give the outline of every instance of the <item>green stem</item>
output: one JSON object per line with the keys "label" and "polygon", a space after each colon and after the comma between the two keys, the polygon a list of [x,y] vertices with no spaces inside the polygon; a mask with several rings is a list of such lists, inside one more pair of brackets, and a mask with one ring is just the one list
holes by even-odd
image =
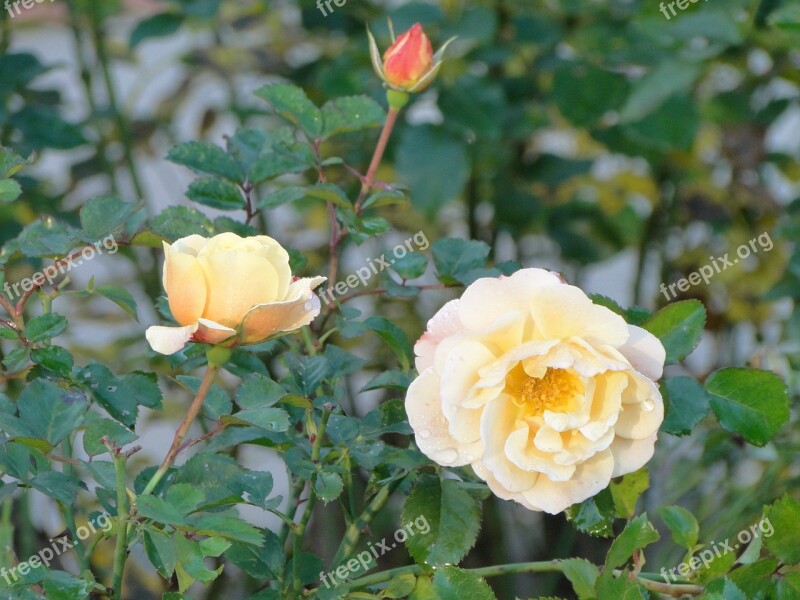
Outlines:
{"label": "green stem", "polygon": [[[301,589],[302,585],[300,577],[300,562],[299,558],[301,553],[303,537],[313,512],[316,501],[316,494],[314,488],[316,477],[316,473],[311,476],[310,482],[308,499],[302,516],[300,520],[294,528],[294,541],[292,558],[293,568],[292,584],[293,586],[293,596],[295,599],[300,597]],[[332,411],[326,407],[323,411],[322,417],[312,447],[311,460],[314,465],[318,463],[322,445],[322,441],[324,437],[329,419]]]}
{"label": "green stem", "polygon": [[373,498],[365,510],[358,518],[354,520],[348,528],[332,561],[332,570],[347,560],[355,549],[361,537],[361,534],[364,529],[384,506],[392,494],[402,482],[405,478],[399,478],[382,487],[379,491]]}
{"label": "green stem", "polygon": [[119,108],[116,91],[111,73],[103,28],[101,9],[101,2],[88,2],[90,14],[92,34],[98,61],[99,61],[108,99],[109,107],[115,120],[123,147],[124,157],[137,198],[143,199],[144,195],[134,158],[132,138],[125,118]]}
{"label": "green stem", "polygon": [[[526,573],[547,573],[552,572],[563,573],[563,566],[561,560],[517,563],[465,570],[479,577],[490,577],[513,574]],[[417,576],[423,573],[425,569],[417,564],[388,570],[362,577],[352,581],[343,583],[337,586],[337,591],[344,593],[356,589],[366,588],[384,583],[401,574],[410,573]],[[681,597],[686,594],[695,595],[702,593],[704,589],[702,586],[687,584],[671,584],[638,577],[636,582],[646,589],[676,597]],[[616,570],[614,574],[620,574]]]}
{"label": "green stem", "polygon": [[[63,516],[67,527],[73,540],[73,546],[82,572],[88,569],[89,565],[85,548],[83,543],[77,533],[74,508],[72,504],[62,505]],[[72,458],[72,441],[69,435],[62,443],[62,449],[63,455],[67,458]],[[63,468],[64,474],[71,477],[75,477],[75,469],[71,462],[65,462]]]}
{"label": "green stem", "polygon": [[120,454],[113,455],[116,475],[117,497],[117,537],[114,557],[113,578],[113,600],[122,600],[122,592],[124,569],[127,556],[127,540],[128,536],[127,527],[130,516],[127,493],[125,473],[125,457]]}

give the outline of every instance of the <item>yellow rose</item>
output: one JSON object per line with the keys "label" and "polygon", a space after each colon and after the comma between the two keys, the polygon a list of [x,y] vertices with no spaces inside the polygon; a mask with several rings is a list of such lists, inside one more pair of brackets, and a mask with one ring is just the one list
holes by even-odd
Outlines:
{"label": "yellow rose", "polygon": [[280,332],[292,331],[310,323],[320,312],[320,301],[313,291],[325,278],[293,278],[289,265],[289,255],[278,242],[267,236],[241,237],[233,233],[225,233],[209,238],[193,235],[178,240],[172,245],[164,243],[165,256],[163,284],[173,316],[181,327],[150,326],[145,335],[154,351],[164,354],[172,354],[183,348],[188,341],[192,341],[229,346],[258,343]]}
{"label": "yellow rose", "polygon": [[524,269],[509,277],[479,279],[468,287],[460,299],[449,302],[430,320],[427,330],[415,346],[419,376],[408,389],[406,408],[418,447],[431,459],[445,466],[470,465],[498,497],[517,501],[528,508],[555,514],[602,491],[612,478],[640,469],[652,456],[658,429],[663,419],[663,402],[655,381],[661,377],[666,353],[659,340],[644,330],[627,324],[622,317],[592,302],[580,289],[563,283],[557,275],[540,269]]}

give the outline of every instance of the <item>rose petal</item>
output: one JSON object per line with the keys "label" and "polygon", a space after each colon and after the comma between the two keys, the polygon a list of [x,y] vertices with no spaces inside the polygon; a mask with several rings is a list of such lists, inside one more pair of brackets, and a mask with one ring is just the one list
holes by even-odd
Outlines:
{"label": "rose petal", "polygon": [[[162,279],[172,314],[177,322],[185,326],[195,323],[202,315],[207,301],[208,292],[205,274],[199,261],[192,255],[183,253],[174,247],[164,243],[165,259]],[[187,247],[189,238],[185,238],[179,247]]]}
{"label": "rose petal", "polygon": [[198,329],[192,337],[193,341],[212,344],[219,344],[237,334],[236,330],[207,319],[202,318],[198,320]]}
{"label": "rose petal", "polygon": [[198,323],[182,327],[151,326],[146,331],[146,338],[153,350],[161,354],[170,355],[180,351],[192,337],[198,327]]}
{"label": "rose petal", "polygon": [[618,437],[611,443],[610,450],[614,456],[615,465],[612,477],[618,477],[622,475],[636,471],[646,464],[653,457],[655,443],[657,439],[657,433],[654,433],[646,438],[638,440],[632,440]]}
{"label": "rose petal", "polygon": [[460,299],[459,308],[460,319],[470,330],[477,331],[487,328],[499,318],[511,311],[529,314],[528,298],[539,289],[559,287],[563,285],[555,274],[541,269],[523,269],[508,277],[479,279],[469,285]]}
{"label": "rose petal", "polygon": [[629,439],[644,439],[657,432],[664,418],[664,411],[663,400],[657,386],[651,383],[651,392],[646,401],[635,403],[623,403],[615,428],[617,435]]}
{"label": "rose petal", "polygon": [[279,287],[278,274],[274,266],[264,257],[254,254],[237,251],[225,251],[209,254],[203,254],[210,250],[208,245],[197,258],[205,271],[209,289],[208,300],[203,316],[228,327],[237,327],[249,310],[255,306],[271,302],[276,300]]}
{"label": "rose petal", "polygon": [[474,461],[482,455],[482,445],[480,441],[470,444],[461,443],[450,435],[446,418],[442,412],[439,394],[439,379],[431,367],[421,373],[410,385],[405,400],[405,405],[410,424],[415,433],[416,444],[424,454],[438,463],[448,466],[461,466]]}
{"label": "rose petal", "polygon": [[634,368],[643,375],[655,381],[662,377],[666,353],[661,341],[646,330],[633,325],[628,325],[630,335],[626,343],[618,348],[619,352],[624,355]]}
{"label": "rose petal", "polygon": [[416,364],[417,371],[421,372],[432,366],[434,353],[440,341],[445,338],[454,335],[464,329],[458,315],[458,308],[459,300],[455,299],[448,302],[429,320],[426,331],[415,344]]}
{"label": "rose petal", "polygon": [[287,294],[289,300],[282,302],[277,302],[254,306],[245,316],[242,323],[242,341],[246,344],[258,343],[280,332],[292,331],[310,323],[319,314],[321,307],[319,299],[312,291],[326,279],[323,277],[301,279],[292,283]]}
{"label": "rose petal", "polygon": [[512,461],[507,454],[506,441],[513,430],[519,414],[519,410],[510,397],[504,394],[490,403],[484,408],[481,420],[481,437],[484,443],[484,453],[481,461],[484,467],[492,472],[498,483],[510,492],[518,493],[530,489],[537,481],[538,473],[523,470]]}
{"label": "rose petal", "polygon": [[545,476],[540,476],[533,488],[526,491],[523,495],[527,501],[536,506],[540,506],[542,510],[550,514],[558,514],[571,506],[597,494],[609,484],[614,468],[614,457],[610,449],[596,454],[590,459],[578,465],[572,478],[567,481],[552,481]]}

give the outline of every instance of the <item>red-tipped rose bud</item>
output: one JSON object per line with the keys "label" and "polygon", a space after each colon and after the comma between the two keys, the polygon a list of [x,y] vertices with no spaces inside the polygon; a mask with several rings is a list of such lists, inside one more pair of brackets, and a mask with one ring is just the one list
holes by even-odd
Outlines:
{"label": "red-tipped rose bud", "polygon": [[431,42],[418,22],[409,30],[400,36],[384,54],[383,68],[386,82],[390,85],[398,88],[407,89],[413,87],[426,74],[433,68],[434,63]]}
{"label": "red-tipped rose bud", "polygon": [[454,38],[445,43],[443,47],[434,54],[430,41],[418,22],[410,29],[398,37],[382,57],[382,59],[373,35],[369,32],[370,49],[373,66],[378,75],[390,89],[402,92],[418,92],[427,88],[435,78],[443,61],[442,57],[446,48]]}

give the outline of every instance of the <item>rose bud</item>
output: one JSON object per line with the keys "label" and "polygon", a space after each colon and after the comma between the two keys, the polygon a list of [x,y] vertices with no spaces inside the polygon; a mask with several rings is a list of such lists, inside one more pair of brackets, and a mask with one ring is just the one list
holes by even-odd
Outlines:
{"label": "rose bud", "polygon": [[233,233],[223,233],[209,239],[198,235],[192,235],[178,240],[171,245],[164,243],[165,256],[163,283],[171,311],[179,327],[152,326],[146,332],[147,340],[155,351],[164,354],[172,354],[180,350],[190,341],[231,346],[259,343],[279,333],[292,331],[310,323],[320,312],[320,301],[313,291],[325,278],[293,278],[289,265],[289,254],[278,242],[267,236],[241,237]]}
{"label": "rose bud", "polygon": [[387,85],[391,89],[403,92],[419,92],[427,88],[433,81],[437,75],[443,61],[443,55],[446,48],[454,38],[449,39],[434,55],[430,41],[418,22],[410,29],[398,37],[384,54],[382,59],[374,38],[368,29],[371,57],[374,69],[378,75]]}

